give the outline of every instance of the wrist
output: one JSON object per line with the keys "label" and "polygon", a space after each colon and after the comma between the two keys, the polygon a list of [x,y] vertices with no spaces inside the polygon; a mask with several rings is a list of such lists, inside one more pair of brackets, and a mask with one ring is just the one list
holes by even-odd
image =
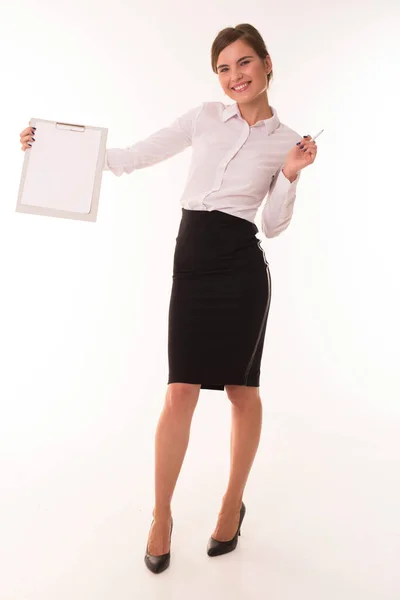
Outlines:
{"label": "wrist", "polygon": [[298,174],[298,172],[294,172],[285,166],[284,166],[282,170],[282,171],[285,176],[291,183],[297,178]]}

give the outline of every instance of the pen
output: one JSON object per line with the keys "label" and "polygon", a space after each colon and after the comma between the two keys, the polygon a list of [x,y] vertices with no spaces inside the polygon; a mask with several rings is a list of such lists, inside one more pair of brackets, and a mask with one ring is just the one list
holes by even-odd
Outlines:
{"label": "pen", "polygon": [[310,141],[313,141],[319,137],[324,130],[325,129],[321,130],[318,134],[313,137],[312,137]]}

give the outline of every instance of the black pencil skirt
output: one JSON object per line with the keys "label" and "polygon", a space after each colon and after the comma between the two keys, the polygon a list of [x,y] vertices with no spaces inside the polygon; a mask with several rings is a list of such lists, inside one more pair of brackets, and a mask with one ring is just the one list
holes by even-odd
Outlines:
{"label": "black pencil skirt", "polygon": [[256,224],[242,218],[218,211],[189,210],[182,208],[182,216],[176,240],[168,321],[168,351],[169,371],[168,384],[176,382],[200,384],[202,389],[224,390],[225,385],[259,386],[261,361],[271,296],[271,281],[269,267],[259,240],[255,235],[258,231]]}

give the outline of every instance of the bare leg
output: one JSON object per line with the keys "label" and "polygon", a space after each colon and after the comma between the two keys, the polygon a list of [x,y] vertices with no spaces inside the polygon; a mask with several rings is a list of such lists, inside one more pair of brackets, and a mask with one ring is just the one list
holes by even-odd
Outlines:
{"label": "bare leg", "polygon": [[226,391],[232,405],[231,454],[230,477],[219,515],[217,525],[212,536],[219,541],[227,541],[233,538],[237,530],[243,493],[258,448],[262,425],[262,405],[259,393],[259,388],[244,386],[226,386]]}
{"label": "bare leg", "polygon": [[171,515],[171,502],[174,491],[188,445],[193,414],[198,401],[200,390],[200,384],[172,383],[167,388],[165,403],[157,425],[155,443],[155,505],[153,511],[154,522],[150,531],[148,543],[148,552],[155,556],[166,554],[169,550]]}

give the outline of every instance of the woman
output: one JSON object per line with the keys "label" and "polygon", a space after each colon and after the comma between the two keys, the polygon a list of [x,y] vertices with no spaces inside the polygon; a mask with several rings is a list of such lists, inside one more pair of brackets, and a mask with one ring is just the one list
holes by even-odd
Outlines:
{"label": "woman", "polygon": [[[168,345],[169,375],[165,403],[157,427],[155,443],[155,502],[145,558],[146,566],[156,574],[169,567],[172,529],[171,501],[187,448],[192,418],[201,389],[225,390],[232,406],[231,466],[229,481],[215,529],[208,543],[207,551],[210,557],[235,550],[245,512],[243,493],[258,446],[261,432],[262,408],[259,392],[260,367],[271,294],[269,267],[259,243],[254,217],[267,193],[268,199],[262,211],[262,231],[269,238],[275,237],[288,227],[291,220],[300,171],[314,162],[318,148],[308,135],[303,138],[279,121],[276,110],[269,105],[267,91],[272,75],[272,63],[263,39],[257,30],[247,23],[219,31],[211,50],[211,63],[224,92],[235,102],[228,106],[218,102],[206,102],[184,114],[167,127],[125,149],[107,149],[105,168],[118,176],[158,163],[192,146],[192,161],[184,193],[181,199],[182,215],[175,247],[172,288],[169,311]],[[20,133],[23,151],[31,145],[33,127]]]}

